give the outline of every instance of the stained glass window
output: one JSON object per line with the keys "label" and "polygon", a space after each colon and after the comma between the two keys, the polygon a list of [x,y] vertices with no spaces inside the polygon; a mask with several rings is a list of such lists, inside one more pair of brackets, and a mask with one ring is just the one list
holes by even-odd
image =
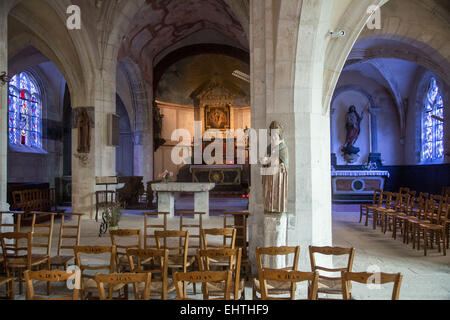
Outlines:
{"label": "stained glass window", "polygon": [[27,72],[23,72],[14,76],[9,84],[9,123],[8,127],[9,133],[9,142],[13,145],[22,145],[34,148],[42,148],[42,123],[41,119],[42,113],[41,95],[34,79]]}
{"label": "stained glass window", "polygon": [[439,88],[437,85],[436,79],[432,78],[426,96],[423,114],[422,137],[422,161],[429,161],[443,159],[444,155],[443,134],[443,122],[434,117],[443,118],[443,107],[444,109],[443,100]]}

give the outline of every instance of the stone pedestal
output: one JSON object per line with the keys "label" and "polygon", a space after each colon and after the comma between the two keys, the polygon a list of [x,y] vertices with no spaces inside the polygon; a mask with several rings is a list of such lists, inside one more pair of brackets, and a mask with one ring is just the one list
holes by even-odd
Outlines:
{"label": "stone pedestal", "polygon": [[[287,214],[264,213],[264,247],[279,247],[287,245]],[[273,257],[265,255],[264,257],[263,264],[265,267],[278,269],[286,267],[286,261],[285,257]]]}
{"label": "stone pedestal", "polygon": [[209,191],[215,187],[215,183],[159,183],[157,184],[152,184],[152,190],[158,192],[158,212],[166,212],[170,213],[170,217],[174,217],[175,210],[174,201],[174,197],[175,193],[181,193],[185,192],[190,193],[194,193],[194,212],[204,212],[209,215]]}

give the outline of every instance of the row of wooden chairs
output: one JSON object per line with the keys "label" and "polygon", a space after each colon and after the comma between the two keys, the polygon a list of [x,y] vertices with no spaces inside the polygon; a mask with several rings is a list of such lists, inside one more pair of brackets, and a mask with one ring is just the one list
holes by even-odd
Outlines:
{"label": "row of wooden chairs", "polygon": [[[258,279],[254,279],[253,288],[253,299],[274,300],[295,300],[297,285],[300,282],[307,282],[308,288],[307,299],[311,300],[315,300],[319,299],[319,294],[336,295],[342,295],[344,300],[352,299],[350,282],[354,281],[359,283],[368,284],[370,279],[377,279],[380,285],[387,283],[394,283],[392,296],[392,300],[398,300],[402,278],[402,274],[393,274],[379,273],[375,275],[371,273],[356,273],[352,272],[355,250],[354,248],[325,247],[318,247],[310,246],[309,251],[311,266],[311,272],[304,272],[298,271],[298,261],[300,254],[300,247],[282,247],[256,248],[256,254],[258,266]],[[264,267],[262,256],[276,256],[285,258],[289,255],[293,255],[292,264],[288,267],[276,270]],[[341,267],[335,268],[330,268],[316,264],[316,255],[335,256],[347,256],[347,263]],[[327,275],[319,273],[327,272]],[[283,294],[285,297],[278,297]]]}
{"label": "row of wooden chairs", "polygon": [[[174,272],[172,279],[168,281],[169,249],[132,249],[126,250],[130,266],[130,272],[124,273],[113,273],[114,258],[110,258],[109,273],[105,274],[98,273],[91,276],[91,282],[96,284],[91,289],[98,292],[99,299],[129,299],[128,292],[128,285],[133,284],[134,298],[147,300],[155,294],[163,299],[167,298],[167,293],[175,291],[178,300],[192,300],[187,296],[184,283],[189,282],[202,284],[202,300],[223,300],[238,299],[241,294],[241,288],[238,269],[242,250],[238,249],[220,249],[198,250],[197,254],[200,265],[200,271],[186,272]],[[258,258],[258,279],[254,279],[254,287],[260,295],[260,299],[267,300],[295,300],[296,287],[299,282],[307,282],[308,288],[308,299],[317,300],[319,293],[341,294],[345,300],[352,299],[351,288],[351,282],[366,284],[370,283],[371,279],[379,279],[377,284],[394,283],[392,296],[392,300],[398,300],[402,278],[401,274],[369,273],[355,273],[351,271],[355,249],[351,249],[331,247],[309,247],[310,254],[313,258],[315,254],[338,255],[348,255],[348,263],[346,267],[330,269],[315,265],[315,259],[312,258],[312,272],[302,272],[297,270],[300,247],[273,247],[271,248],[258,248],[256,253]],[[49,271],[25,272],[28,299],[44,299],[34,295],[32,280],[39,280],[47,283],[55,281],[65,281],[74,276],[74,273],[59,271]],[[79,253],[99,254],[109,252],[113,255],[116,247],[76,247],[77,263],[81,270],[75,282],[82,285],[75,285],[73,295],[61,299],[78,299],[79,295],[78,288],[83,293],[86,289],[83,279],[83,274],[87,267],[79,262]],[[293,266],[277,270],[262,267],[262,255],[283,256],[294,254]],[[221,258],[229,259],[229,264],[227,270],[215,271],[211,270],[211,261],[215,261]],[[319,274],[320,270],[330,272],[339,273],[338,277],[331,278]],[[152,268],[145,268],[145,265],[150,259],[153,263]],[[333,290],[329,291],[329,283],[333,283]],[[279,297],[286,293],[288,297]],[[109,266],[97,266],[97,271],[101,267]],[[115,297],[114,292],[120,293]]]}
{"label": "row of wooden chairs", "polygon": [[421,241],[423,240],[424,255],[427,256],[429,247],[433,248],[433,244],[436,243],[439,251],[445,256],[450,242],[450,203],[448,202],[450,194],[443,195],[431,195],[424,193],[417,193],[407,188],[401,188],[398,193],[378,190],[375,190],[371,204],[364,204],[360,206],[360,224],[365,216],[365,225],[368,226],[369,219],[372,219],[372,226],[375,231],[379,224],[382,232],[392,231],[392,238],[397,239],[398,230],[403,234],[403,242],[407,244],[411,241],[414,249],[420,250]]}

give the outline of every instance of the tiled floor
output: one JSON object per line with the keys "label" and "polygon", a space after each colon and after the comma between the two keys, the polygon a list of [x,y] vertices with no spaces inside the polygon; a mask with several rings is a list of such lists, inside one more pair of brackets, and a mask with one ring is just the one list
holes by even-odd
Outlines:
{"label": "tiled floor", "polygon": [[[365,271],[371,268],[389,273],[402,273],[404,277],[400,295],[400,299],[437,299],[446,300],[450,299],[450,253],[445,257],[436,250],[430,250],[429,255],[425,258],[422,251],[413,250],[411,245],[407,246],[400,239],[393,240],[390,233],[383,234],[379,229],[375,231],[359,223],[359,205],[333,205],[333,238],[335,246],[352,247],[356,248],[356,253],[353,270],[358,272]],[[83,221],[81,245],[110,245],[110,239],[106,236],[99,238],[98,233],[99,222],[91,221]],[[354,297],[358,299],[384,299],[390,296],[389,288],[370,290],[365,286],[354,285],[353,290]],[[138,211],[125,213],[120,224],[122,228],[142,228],[143,220]],[[221,227],[222,219],[218,217],[211,217],[204,220],[204,227]],[[53,243],[53,250],[56,255],[57,236],[60,222],[56,222]],[[178,228],[177,219],[169,221],[169,228]],[[251,300],[251,282],[246,289],[246,298]],[[343,259],[335,259],[334,264],[339,266]],[[299,294],[304,294],[306,290],[303,286],[299,290]],[[217,208],[221,202],[211,204]],[[60,292],[64,285],[60,288],[56,288],[55,292]],[[38,287],[38,292],[46,292],[42,286],[42,290]],[[17,299],[24,299],[23,295]],[[240,206],[235,204],[234,209]],[[188,287],[189,293],[192,287]]]}

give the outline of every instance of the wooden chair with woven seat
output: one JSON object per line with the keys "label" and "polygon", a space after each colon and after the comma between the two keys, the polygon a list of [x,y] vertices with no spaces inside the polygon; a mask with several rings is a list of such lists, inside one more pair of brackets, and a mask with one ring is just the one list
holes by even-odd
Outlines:
{"label": "wooden chair with woven seat", "polygon": [[[74,247],[80,245],[81,229],[81,223],[83,214],[71,213],[61,213],[61,221],[59,235],[57,255],[50,258],[51,268],[61,269],[67,270],[69,264],[75,260],[74,253]],[[71,216],[72,217],[76,217],[77,221],[76,225],[66,225],[66,218]],[[76,234],[68,235],[69,234],[64,234],[64,230],[76,230]],[[66,245],[64,239],[75,241],[72,245]],[[62,250],[66,250],[70,252],[70,254],[64,255]]]}
{"label": "wooden chair with woven seat", "polygon": [[[258,270],[258,275],[265,267],[263,261],[263,257],[274,258],[278,257],[282,257],[286,258],[293,255],[292,264],[293,265],[280,269],[290,271],[298,271],[298,262],[300,254],[300,246],[292,247],[278,247],[256,248],[256,258]],[[269,294],[274,294],[276,295],[290,293],[295,293],[296,287],[295,283],[283,283],[267,281],[267,289],[269,292]],[[261,294],[261,289],[259,279],[253,279],[253,285],[252,292],[253,300],[259,300],[258,294],[262,295]]]}
{"label": "wooden chair with woven seat", "polygon": [[[26,299],[29,300],[79,300],[80,273],[79,271],[74,271],[70,272],[57,270],[30,271],[28,270],[24,273],[26,282],[27,292]],[[74,287],[72,290],[72,295],[64,297],[52,298],[45,298],[40,296],[36,296],[33,281],[37,281],[47,283],[51,283],[66,282],[69,280],[74,280]]]}
{"label": "wooden chair with woven seat", "polygon": [[[0,299],[5,299],[14,300],[15,298],[15,284],[14,277],[10,276],[10,273],[7,264],[7,259],[4,257],[6,252],[2,251],[0,266],[3,266],[4,271],[0,273],[0,286],[5,286],[6,288],[5,292],[7,296],[3,297],[0,297]],[[1,222],[1,218],[0,216],[0,220]]]}
{"label": "wooden chair with woven seat", "polygon": [[[146,273],[150,272],[152,274],[151,291],[151,295],[159,295],[163,301],[167,299],[168,294],[176,290],[173,281],[169,279],[168,272],[169,250],[147,249],[128,249],[127,252],[131,272],[138,273]],[[143,290],[142,286],[139,286],[139,291]],[[151,263],[146,262],[151,260]]]}
{"label": "wooden chair with woven seat", "polygon": [[[387,213],[394,213],[395,211],[395,204],[397,199],[395,199],[401,195],[386,191],[383,191],[382,197],[383,197],[382,201],[381,206],[375,209],[376,217],[381,226],[381,231],[384,232],[385,226],[385,217]],[[375,228],[376,230],[376,224],[375,226],[374,224]]]}
{"label": "wooden chair with woven seat", "polygon": [[[355,248],[325,247],[319,247],[309,246],[309,251],[311,267],[312,272],[318,272],[322,271],[330,273],[339,273],[339,276],[323,275],[319,274],[316,298],[319,299],[318,294],[338,295],[342,295],[342,286],[341,288],[342,281],[340,272],[344,271],[347,272],[352,272],[353,264],[355,253]],[[348,256],[345,267],[337,268],[328,268],[317,264],[316,259],[317,254],[336,257],[339,256]],[[308,290],[311,293],[313,289],[310,282]]]}
{"label": "wooden chair with woven seat", "polygon": [[[231,285],[233,280],[231,271],[199,271],[195,272],[176,272],[174,275],[174,281],[176,286],[177,294],[177,300],[195,300],[187,298],[186,292],[183,288],[184,283],[188,282],[193,283],[207,284],[224,282],[223,286],[224,288],[224,294],[222,298],[210,299],[209,300],[230,300]],[[209,297],[210,296],[203,294],[203,300],[208,300]]]}
{"label": "wooden chair with woven seat", "polygon": [[[128,287],[131,283],[133,287],[134,296],[135,300],[150,300],[151,288],[151,273],[149,272],[147,273],[126,273],[104,274],[99,274],[95,275],[95,282],[96,280],[100,300],[128,300],[128,296],[122,297],[119,292],[119,296],[116,298],[114,298],[114,292],[120,290],[116,288]],[[143,284],[143,290],[140,292],[138,289],[139,284]],[[106,294],[106,289],[108,292],[108,297]]]}
{"label": "wooden chair with woven seat", "polygon": [[[115,246],[76,246],[74,249],[76,263],[81,273],[81,300],[92,299],[94,294],[98,293],[97,284],[95,280],[96,273],[113,274],[115,269],[116,250]],[[99,261],[103,261],[98,264],[87,263],[87,260],[81,256],[88,256],[92,260],[97,257]],[[109,255],[109,264],[104,264],[103,258],[101,259],[100,255]]]}
{"label": "wooden chair with woven seat", "polygon": [[[121,273],[123,271],[130,271],[130,267],[127,252],[128,249],[142,249],[142,244],[141,229],[122,229],[118,230],[109,230],[111,240],[111,244],[116,247],[116,268],[118,273]],[[131,239],[129,245],[122,244],[119,240],[124,240],[127,239]]]}
{"label": "wooden chair with woven seat", "polygon": [[[144,212],[144,237],[143,239],[144,249],[156,249],[157,247],[156,240],[154,235],[154,231],[167,231],[167,217],[170,213],[154,212]],[[159,220],[160,216],[163,216],[162,223]],[[149,243],[152,241],[153,239],[153,243]]]}
{"label": "wooden chair with woven seat", "polygon": [[424,213],[427,209],[426,206],[429,201],[422,198],[415,198],[410,201],[410,207],[408,217],[404,219],[403,224],[404,222],[403,230],[404,228],[404,236],[406,244],[409,244],[410,241],[412,241],[414,250],[416,246],[416,241],[417,229],[418,225],[424,221]]}
{"label": "wooden chair with woven seat", "polygon": [[310,272],[292,271],[272,269],[263,269],[259,274],[259,281],[261,284],[261,300],[296,300],[295,291],[291,291],[289,294],[289,297],[279,297],[278,294],[276,298],[270,294],[266,284],[270,281],[272,283],[278,282],[293,287],[297,285],[297,283],[305,282],[309,283],[308,295],[307,300],[317,300],[317,291],[318,287],[319,275],[317,272]]}
{"label": "wooden chair with woven seat", "polygon": [[442,221],[442,225],[444,226],[446,237],[446,243],[447,249],[449,249],[450,241],[450,203],[448,202],[443,206]]}
{"label": "wooden chair with woven seat", "polygon": [[[184,231],[169,230],[165,231],[155,231],[155,236],[157,244],[158,249],[169,250],[169,254],[168,267],[171,271],[173,276],[174,272],[181,269],[183,272],[187,272],[189,267],[191,267],[196,260],[195,257],[188,257],[189,241],[189,231]],[[186,285],[184,288],[184,294],[186,294]]]}
{"label": "wooden chair with woven seat", "polygon": [[[217,261],[223,261],[227,260],[228,264],[226,270],[231,271],[233,275],[233,282],[230,289],[233,296],[234,300],[245,300],[245,280],[240,278],[241,268],[242,248],[237,248],[235,249],[212,249],[198,250],[198,258],[200,271],[214,271],[210,269],[213,267],[212,262]],[[212,296],[223,296],[224,289],[223,283],[211,283],[209,284],[204,284],[202,288],[203,293],[208,299]]]}
{"label": "wooden chair with woven seat", "polygon": [[385,211],[383,220],[384,224],[384,233],[386,233],[388,229],[392,231],[392,236],[395,240],[397,236],[397,229],[400,229],[403,233],[403,224],[404,220],[408,215],[408,211],[411,199],[410,193],[404,193],[402,194],[396,194],[396,200],[395,205],[392,206],[393,212]]}
{"label": "wooden chair with woven seat", "polygon": [[444,256],[446,256],[447,242],[446,230],[445,226],[441,223],[442,217],[442,204],[439,204],[436,208],[436,203],[432,200],[428,200],[427,210],[425,212],[425,217],[423,221],[419,222],[416,230],[417,234],[416,236],[417,240],[418,250],[420,250],[420,242],[422,237],[424,244],[423,246],[424,250],[424,255],[427,256],[428,252],[428,245],[430,244],[432,250],[433,248],[433,243],[435,240],[438,247],[438,251],[441,252],[441,241],[442,243],[442,252]]}
{"label": "wooden chair with woven seat", "polygon": [[242,261],[241,266],[243,270],[245,276],[249,281],[252,275],[251,270],[251,264],[249,259],[248,248],[248,237],[247,222],[249,215],[249,211],[240,211],[236,212],[223,212],[223,229],[236,229],[236,234],[235,247],[239,247],[242,248]]}
{"label": "wooden chair with woven seat", "polygon": [[[32,249],[33,247],[33,235],[31,232],[27,233],[14,232],[10,233],[0,233],[0,240],[4,259],[7,267],[11,274],[17,273],[17,277],[19,281],[19,294],[23,294],[23,273],[27,270],[32,270],[32,268],[39,268],[44,265],[50,271],[50,260],[48,256],[33,255]],[[50,296],[50,283],[47,286],[47,292]],[[21,244],[20,241],[26,241],[26,244]]]}
{"label": "wooden chair with woven seat", "polygon": [[[219,229],[204,229],[201,231],[203,246],[204,249],[235,249],[236,229]],[[229,267],[229,259],[222,259],[216,260],[210,257],[209,262],[210,267]]]}
{"label": "wooden chair with woven seat", "polygon": [[378,273],[368,273],[364,272],[360,273],[346,272],[342,272],[341,279],[342,277],[342,284],[343,294],[344,300],[351,300],[353,299],[352,295],[350,291],[351,286],[351,282],[361,283],[366,285],[373,282],[374,279],[377,285],[381,285],[389,283],[393,283],[393,290],[391,300],[399,300],[400,289],[403,277],[400,273],[396,274]]}
{"label": "wooden chair with woven seat", "polygon": [[365,225],[368,226],[368,216],[370,213],[370,209],[368,208],[374,208],[380,206],[380,199],[382,192],[382,190],[376,189],[373,194],[372,201],[370,204],[361,204],[360,207],[360,218],[359,223],[361,223],[364,216],[366,216],[366,221]]}
{"label": "wooden chair with woven seat", "polygon": [[[197,256],[197,250],[202,249],[202,239],[201,232],[203,228],[203,216],[207,214],[204,212],[197,212],[184,211],[180,212],[177,212],[180,218],[179,231],[189,231],[188,257],[188,261],[193,260],[189,267],[191,271],[199,269],[198,264],[196,260]],[[194,293],[196,293],[196,286],[197,285],[193,284]],[[182,242],[180,238],[180,247]]]}

